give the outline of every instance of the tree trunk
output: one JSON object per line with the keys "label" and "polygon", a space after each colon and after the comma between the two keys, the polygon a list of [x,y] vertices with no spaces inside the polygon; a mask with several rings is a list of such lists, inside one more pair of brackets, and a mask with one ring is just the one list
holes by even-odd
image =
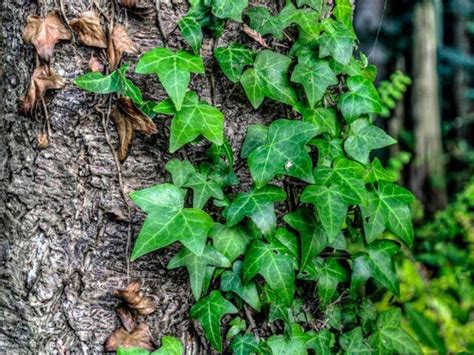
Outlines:
{"label": "tree trunk", "polygon": [[[96,4],[102,13],[127,27],[131,37],[141,48],[142,52],[154,47],[166,45],[174,49],[185,46],[176,27],[177,20],[187,12],[187,2],[183,0],[162,0],[158,11],[145,18],[134,17],[116,4],[114,15],[112,1],[64,0],[60,1],[42,0],[36,4],[28,0],[5,0],[3,6],[2,83],[4,87],[1,126],[0,158],[1,164],[0,189],[1,255],[2,259],[0,300],[2,325],[0,335],[0,348],[7,353],[101,353],[105,339],[120,324],[114,310],[118,303],[112,294],[114,289],[126,286],[129,280],[139,280],[147,294],[151,295],[159,308],[145,319],[157,341],[166,334],[179,336],[190,354],[205,349],[187,312],[193,301],[185,270],[167,271],[166,264],[178,248],[172,247],[155,252],[132,263],[127,277],[128,254],[145,216],[121,196],[118,172],[105,135],[109,135],[113,146],[117,148],[118,142],[113,124],[102,117],[99,111],[108,112],[107,100],[81,91],[71,83],[64,90],[47,93],[45,100],[52,132],[49,148],[41,150],[37,146],[37,136],[44,124],[45,110],[39,105],[33,119],[17,114],[17,101],[26,91],[35,63],[34,47],[22,43],[21,34],[28,14],[45,14],[63,5],[64,14],[70,19]],[[237,153],[240,149],[246,127],[251,123],[264,122],[283,116],[281,107],[270,101],[257,111],[252,109],[239,85],[235,87],[219,71],[212,58],[212,44],[219,46],[235,40],[244,41],[255,46],[240,30],[240,24],[230,22],[223,37],[215,41],[206,37],[202,52],[208,74],[193,77],[191,87],[205,100],[212,102],[222,110],[226,119],[226,134]],[[160,132],[152,137],[136,136],[128,158],[120,167],[125,193],[169,180],[163,166],[172,156],[167,153],[169,120],[162,116],[155,119]],[[91,54],[101,55],[98,50],[84,46],[75,41],[56,44],[51,68],[69,81],[86,71]],[[143,89],[146,98],[159,101],[166,97],[155,76],[134,77],[134,82]],[[191,160],[203,155],[205,143],[184,149]],[[241,181],[249,183],[248,174],[241,172]],[[157,21],[158,17],[166,38],[161,35]],[[153,12],[158,1],[150,4]],[[136,58],[129,56],[128,61],[136,62]],[[131,205],[131,215],[127,209],[127,204]],[[270,8],[276,3],[268,1]]]}
{"label": "tree trunk", "polygon": [[415,163],[413,167],[411,183],[411,189],[432,210],[443,208],[447,202],[445,176],[445,165],[441,135],[441,123],[438,86],[437,65],[436,19],[434,6],[432,0],[423,0],[416,5],[414,19],[413,68],[413,74],[414,78],[412,103],[413,107],[413,115],[415,123]]}

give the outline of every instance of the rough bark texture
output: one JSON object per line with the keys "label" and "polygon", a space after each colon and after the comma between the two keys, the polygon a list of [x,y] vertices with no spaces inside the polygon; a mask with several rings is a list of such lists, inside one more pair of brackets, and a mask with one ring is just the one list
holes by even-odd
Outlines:
{"label": "rough bark texture", "polygon": [[[66,0],[55,2],[51,0],[5,0],[2,12],[2,56],[3,116],[0,122],[0,173],[1,276],[0,295],[1,313],[0,350],[9,353],[98,353],[102,351],[104,340],[120,324],[114,310],[118,302],[112,295],[114,289],[127,285],[128,229],[131,228],[132,245],[144,216],[132,206],[131,218],[127,218],[127,205],[121,196],[116,168],[97,107],[107,113],[107,100],[81,91],[71,83],[63,90],[48,93],[45,98],[52,130],[49,149],[37,149],[37,136],[43,125],[45,114],[40,104],[33,119],[17,115],[17,101],[25,92],[35,64],[34,47],[22,43],[21,34],[27,15],[44,14],[63,5],[64,14],[70,19],[97,3],[104,15],[111,16],[111,1]],[[166,334],[179,336],[186,345],[187,353],[209,352],[199,339],[195,326],[187,314],[193,300],[184,270],[168,271],[165,266],[177,247],[170,247],[142,258],[131,264],[129,279],[140,281],[144,289],[156,302],[159,310],[146,318],[156,340]],[[274,103],[268,103],[257,111],[251,109],[240,87],[236,87],[223,77],[212,59],[212,48],[236,40],[252,43],[241,31],[238,23],[229,23],[224,38],[214,41],[207,36],[203,49],[208,74],[193,77],[192,88],[223,111],[226,118],[226,133],[237,153],[240,147],[245,129],[250,123],[270,121],[284,112]],[[172,156],[167,153],[169,118],[159,117],[155,120],[160,132],[152,137],[137,135],[128,158],[122,166],[123,185],[126,192],[168,180],[163,167]],[[142,19],[133,16],[115,3],[115,20],[127,26],[132,37],[143,51],[165,43],[157,24],[156,2],[150,2],[153,11],[150,16]],[[51,67],[69,81],[86,71],[91,54],[101,54],[97,49],[86,47],[74,40],[57,45]],[[162,29],[168,36],[166,45],[176,48],[185,46],[176,27],[177,20],[188,10],[185,0],[163,0],[158,7]],[[134,77],[147,97],[159,101],[166,96],[155,77]],[[206,146],[203,142],[196,147],[184,149],[191,159],[201,156]],[[114,147],[118,142],[112,122],[104,123]],[[134,62],[137,58],[125,58]]]}

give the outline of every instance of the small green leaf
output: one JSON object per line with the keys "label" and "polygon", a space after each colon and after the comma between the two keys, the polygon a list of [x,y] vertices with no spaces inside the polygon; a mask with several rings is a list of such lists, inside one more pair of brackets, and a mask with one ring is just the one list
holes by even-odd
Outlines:
{"label": "small green leaf", "polygon": [[[203,101],[200,101],[196,93],[191,91],[186,93],[181,110],[176,112],[171,125],[170,150],[172,153],[176,151],[186,144],[192,142],[201,135],[216,145],[222,145],[224,140],[223,132],[224,124],[224,115],[216,108]],[[164,113],[164,107],[169,107],[169,102],[166,100],[155,107],[155,112]]]}
{"label": "small green leaf", "polygon": [[318,161],[317,165],[320,166],[331,167],[333,160],[339,157],[344,157],[344,152],[342,146],[342,140],[337,138],[333,139],[324,138],[322,139],[313,139],[309,144],[316,146],[318,151]]}
{"label": "small green leaf", "polygon": [[222,339],[220,323],[221,317],[226,314],[233,314],[238,312],[237,308],[223,297],[219,291],[213,291],[209,296],[201,299],[192,307],[190,313],[192,318],[198,319],[204,331],[206,337],[214,348],[219,351],[222,351]]}
{"label": "small green leaf", "polygon": [[212,0],[212,11],[213,15],[221,19],[231,19],[238,22],[242,22],[242,13],[244,9],[248,6],[248,0]]}
{"label": "small green leaf", "polygon": [[364,180],[367,183],[375,183],[380,181],[391,182],[396,182],[396,177],[393,172],[388,170],[383,167],[381,161],[377,158],[375,158],[370,165],[366,173]]}
{"label": "small green leaf", "polygon": [[242,265],[241,261],[236,261],[233,266],[233,270],[223,272],[221,279],[221,290],[227,292],[233,292],[239,296],[243,300],[253,308],[257,311],[260,311],[261,305],[258,293],[255,282],[251,281],[244,284],[241,279],[241,269]]}
{"label": "small green leaf", "polygon": [[318,283],[317,288],[319,297],[323,306],[327,305],[328,303],[332,301],[336,293],[336,289],[339,283],[346,281],[348,277],[347,272],[334,258],[328,258],[325,262],[323,267],[318,271]]}
{"label": "small green leaf", "polygon": [[301,107],[299,107],[298,110],[302,115],[304,121],[311,123],[316,127],[317,131],[317,136],[323,133],[327,133],[333,136],[337,136],[340,131],[340,126],[338,121],[337,116],[335,111],[331,109],[320,108],[312,109]]}
{"label": "small green leaf", "polygon": [[341,96],[338,102],[338,106],[347,122],[352,123],[363,114],[376,113],[381,113],[383,108],[378,92],[371,81],[361,76],[352,76],[347,79],[347,85],[349,89],[349,92]]}
{"label": "small green leaf", "polygon": [[333,13],[337,20],[345,25],[348,30],[353,31],[352,18],[353,20],[353,5],[352,5],[350,0],[336,0],[334,9]]}
{"label": "small green leaf", "polygon": [[302,6],[306,5],[312,7],[314,10],[321,11],[323,3],[323,0],[297,0],[297,6],[301,7]]}
{"label": "small green leaf", "polygon": [[291,334],[287,335],[273,335],[268,338],[267,342],[273,353],[273,354],[284,355],[307,355],[306,345],[307,337],[303,331],[297,325],[293,325],[291,329]]}
{"label": "small green leaf", "polygon": [[247,333],[243,335],[238,335],[233,338],[230,348],[233,352],[234,355],[241,355],[258,354],[259,350],[258,342],[253,335]]}
{"label": "small green leaf", "polygon": [[316,334],[312,333],[306,345],[308,349],[313,349],[317,355],[328,355],[332,354],[331,349],[333,341],[333,334],[326,329],[322,329]]}
{"label": "small green leaf", "polygon": [[253,51],[241,44],[235,42],[227,47],[223,47],[215,49],[214,55],[218,62],[222,70],[229,80],[233,82],[238,82],[240,79],[245,66],[253,64]]}
{"label": "small green leaf", "polygon": [[152,352],[151,355],[183,355],[184,353],[184,348],[182,344],[179,339],[176,338],[171,336],[163,336],[161,340],[161,347],[158,349]]}
{"label": "small green leaf", "polygon": [[248,162],[252,177],[258,187],[262,187],[271,180],[278,174],[283,174],[298,178],[311,184],[314,180],[311,172],[312,168],[312,164],[311,159],[304,146],[317,134],[317,130],[312,124],[305,122],[284,119],[280,119],[273,122],[269,129],[265,144],[260,146],[251,152],[248,158]]}
{"label": "small green leaf", "polygon": [[228,258],[232,262],[237,258],[244,253],[248,244],[250,239],[243,227],[239,225],[231,227],[216,223],[213,228],[210,232],[209,236],[213,241],[213,245],[217,250]]}
{"label": "small green leaf", "polygon": [[284,25],[278,16],[272,16],[268,9],[264,7],[259,6],[250,8],[246,13],[249,18],[249,26],[263,36],[270,34],[274,37],[279,40],[283,39],[283,33]]}
{"label": "small green leaf", "polygon": [[167,268],[169,269],[173,269],[181,267],[186,267],[189,274],[193,294],[196,300],[200,298],[202,291],[207,267],[210,266],[221,267],[226,268],[231,266],[231,264],[227,258],[212,247],[210,246],[206,246],[203,251],[202,255],[198,256],[190,251],[186,248],[182,248],[169,262]]}
{"label": "small green leaf", "polygon": [[320,58],[331,56],[338,62],[345,65],[349,63],[352,57],[354,40],[354,35],[342,23],[330,20],[326,20],[323,24],[324,33],[320,37],[319,41],[320,45],[319,52]]}
{"label": "small green leaf", "polygon": [[201,24],[192,16],[184,16],[178,23],[179,28],[182,35],[185,40],[191,47],[194,52],[198,53],[201,47],[203,38],[203,34]]}
{"label": "small green leaf", "polygon": [[76,78],[74,81],[75,84],[82,89],[87,91],[99,94],[104,94],[113,93],[119,91],[121,86],[120,77],[117,71],[115,71],[108,75],[104,75],[99,72],[90,72],[81,76]]}
{"label": "small green leaf", "polygon": [[196,172],[194,166],[190,162],[186,160],[182,161],[177,159],[173,159],[168,162],[165,166],[166,171],[170,173],[172,177],[173,184],[178,187],[182,187],[195,172]]}
{"label": "small green leaf", "polygon": [[218,200],[224,200],[224,194],[221,185],[212,179],[205,175],[200,173],[196,173],[192,174],[184,185],[184,187],[192,188],[193,192],[193,207],[195,208],[202,209],[211,197]]}
{"label": "small green leaf", "polygon": [[149,355],[150,353],[148,350],[140,348],[118,348],[116,352],[117,355]]}
{"label": "small green leaf", "polygon": [[147,74],[156,73],[164,88],[175,105],[177,110],[181,110],[186,93],[190,80],[190,72],[197,73],[204,73],[204,66],[201,57],[179,49],[176,53],[167,48],[156,48],[149,51],[142,56],[139,61],[136,68],[136,73]]}
{"label": "small green leaf", "polygon": [[240,333],[246,330],[247,329],[247,325],[245,320],[241,319],[240,317],[236,317],[228,324],[231,326],[227,332],[226,337],[227,340],[230,340]]}
{"label": "small green leaf", "polygon": [[169,184],[160,184],[155,186],[131,193],[132,200],[148,215],[141,229],[132,252],[131,261],[135,260],[141,256],[166,246],[177,241],[179,241],[194,253],[201,256],[203,252],[208,232],[213,227],[213,222],[210,216],[201,210],[188,208],[184,208],[184,196],[181,190],[176,186]]}
{"label": "small green leaf", "polygon": [[277,253],[273,247],[258,240],[251,241],[251,243],[243,261],[243,274],[245,283],[249,282],[256,274],[260,274],[272,289],[279,292],[280,301],[282,305],[290,306],[293,302],[295,283],[295,276],[293,270],[293,262],[291,256]]}
{"label": "small green leaf", "polygon": [[126,77],[126,73],[130,66],[127,62],[117,69],[118,76],[119,74],[121,84],[119,91],[122,95],[129,97],[137,106],[143,105],[143,99],[142,94],[139,88],[130,80]]}
{"label": "small green leaf", "polygon": [[362,332],[362,330],[359,326],[349,332],[342,334],[339,339],[339,343],[344,351],[345,349],[345,354],[352,355],[368,355],[372,354],[371,350],[365,341]]}

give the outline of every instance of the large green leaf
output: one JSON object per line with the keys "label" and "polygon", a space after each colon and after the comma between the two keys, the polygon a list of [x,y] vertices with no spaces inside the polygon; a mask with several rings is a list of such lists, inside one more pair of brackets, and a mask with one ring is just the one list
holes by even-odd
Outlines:
{"label": "large green leaf", "polygon": [[396,140],[391,137],[383,130],[370,123],[364,119],[358,119],[351,124],[351,133],[344,143],[344,148],[348,155],[354,159],[366,165],[369,163],[369,155],[372,150],[382,148],[396,143]]}
{"label": "large green leaf", "polygon": [[363,284],[367,280],[372,277],[379,283],[397,296],[399,296],[399,285],[392,258],[396,254],[397,254],[400,248],[398,244],[392,241],[386,240],[380,240],[369,244],[366,248],[366,253],[360,253],[355,256],[352,269],[353,268],[351,284],[351,288],[356,288]]}
{"label": "large green leaf", "polygon": [[362,328],[357,327],[352,330],[346,333],[342,334],[339,339],[339,343],[341,347],[345,352],[345,354],[350,355],[370,355],[371,351],[370,347],[366,343],[362,332]]}
{"label": "large green leaf", "polygon": [[267,342],[272,351],[273,354],[284,355],[305,355],[308,353],[306,349],[306,344],[308,337],[297,325],[292,325],[290,334],[286,335],[273,335],[268,338]]}
{"label": "large green leaf", "polygon": [[269,127],[261,124],[253,124],[248,127],[245,138],[242,148],[241,153],[241,157],[245,159],[251,154],[253,150],[254,150],[260,146],[265,144],[268,135]]}
{"label": "large green leaf", "polygon": [[149,51],[142,56],[139,61],[136,68],[137,73],[145,74],[156,73],[161,83],[176,107],[177,111],[181,110],[186,93],[190,80],[190,72],[197,73],[204,73],[204,66],[201,57],[182,50],[177,51],[176,53],[167,48],[156,48]]}
{"label": "large green leaf", "polygon": [[348,30],[353,31],[352,21],[353,15],[353,6],[351,2],[351,0],[336,0],[334,9],[333,13],[337,20],[345,25]]}
{"label": "large green leaf", "polygon": [[344,65],[348,65],[352,57],[354,39],[354,34],[349,30],[342,23],[330,20],[325,20],[322,25],[324,32],[320,37],[319,42],[320,43],[319,54],[321,58],[331,56],[338,62]]}
{"label": "large green leaf", "polygon": [[203,38],[203,34],[201,25],[195,17],[191,16],[184,16],[178,23],[181,34],[185,40],[191,47],[194,52],[198,53],[201,47]]}
{"label": "large green leaf", "polygon": [[265,97],[290,105],[295,105],[297,101],[296,95],[288,79],[288,69],[291,63],[291,59],[284,55],[268,50],[263,50],[258,53],[255,60],[253,68],[248,68],[243,74],[240,80],[243,87],[249,99],[254,107],[258,108],[263,101]]}
{"label": "large green leaf", "polygon": [[170,152],[174,152],[186,144],[192,142],[201,135],[216,145],[222,145],[224,140],[223,134],[224,122],[224,115],[216,108],[203,101],[200,101],[196,93],[191,91],[186,93],[181,110],[173,112],[170,108],[170,101],[166,99],[155,107],[154,111],[158,113],[169,114],[175,114],[171,125],[170,148]]}
{"label": "large green leaf", "polygon": [[248,333],[242,335],[238,335],[233,338],[230,348],[233,352],[234,355],[244,355],[257,354],[259,349],[257,339],[252,335]]}
{"label": "large green leaf", "polygon": [[380,182],[376,192],[369,193],[367,206],[361,206],[362,208],[365,235],[368,242],[372,241],[379,237],[383,231],[387,228],[409,246],[413,243],[414,232],[411,217],[411,213],[409,205],[414,201],[413,195],[407,190],[395,184],[384,182]]}
{"label": "large green leaf", "polygon": [[295,277],[293,269],[293,261],[290,256],[279,253],[270,245],[258,240],[251,241],[251,243],[247,252],[246,252],[243,264],[243,278],[245,283],[249,282],[255,275],[260,274],[265,280],[271,288],[279,293],[280,301],[282,305],[290,306],[293,301],[295,285]]}
{"label": "large green leaf", "polygon": [[338,106],[347,122],[351,123],[362,115],[372,113],[382,113],[383,108],[379,94],[371,81],[361,76],[352,76],[347,79],[347,85],[349,89],[349,92],[341,95],[338,102]]}
{"label": "large green leaf", "polygon": [[253,51],[241,44],[235,42],[226,47],[215,48],[214,55],[218,62],[222,70],[227,77],[233,82],[238,82],[240,79],[245,66],[253,64]]}
{"label": "large green leaf", "polygon": [[190,313],[192,318],[198,319],[204,331],[206,337],[214,348],[219,351],[222,351],[222,339],[220,323],[221,317],[226,314],[233,314],[238,312],[237,308],[230,302],[223,297],[219,291],[213,291],[209,296],[201,299],[192,307]]}
{"label": "large green leaf", "polygon": [[200,255],[203,253],[208,232],[212,228],[213,224],[212,218],[202,210],[189,208],[184,208],[184,196],[182,191],[176,186],[169,184],[160,184],[152,187],[130,193],[132,200],[148,215],[141,229],[132,252],[131,260],[134,260],[143,255],[166,246],[177,241],[179,241],[194,253]]}
{"label": "large green leaf", "polygon": [[[249,217],[259,226],[263,233],[267,233],[276,227],[276,219],[273,207],[275,202],[286,200],[286,193],[280,188],[275,186],[267,185],[260,189],[254,189],[247,193],[241,193],[233,200],[227,211],[227,219],[228,225],[232,226],[240,222],[245,217]],[[263,216],[265,220],[260,220]]]}
{"label": "large green leaf", "polygon": [[272,16],[268,9],[265,7],[257,6],[249,9],[246,14],[249,18],[249,26],[263,36],[269,34],[270,34],[275,38],[280,40],[283,39],[283,33],[284,25],[278,16]]}
{"label": "large green leaf", "polygon": [[246,230],[240,225],[233,226],[231,227],[216,223],[210,232],[209,236],[213,241],[213,245],[217,250],[228,258],[232,262],[237,258],[244,253],[249,242],[250,238],[247,234]]}
{"label": "large green leaf", "polygon": [[261,305],[257,288],[255,282],[251,281],[244,284],[241,278],[241,271],[242,265],[241,261],[236,261],[233,266],[232,271],[225,271],[221,276],[221,290],[228,292],[233,292],[257,311],[260,311]]}
{"label": "large green leaf", "polygon": [[155,355],[183,355],[184,353],[184,348],[180,341],[176,338],[171,336],[163,336],[161,340],[161,347],[150,354]]}
{"label": "large green leaf", "polygon": [[265,144],[260,146],[251,152],[248,158],[248,163],[252,177],[258,187],[262,187],[271,180],[278,174],[283,174],[298,178],[309,183],[313,183],[312,164],[311,159],[304,146],[317,134],[317,130],[311,123],[284,119],[280,119],[273,122],[270,127],[266,139]]}
{"label": "large green leaf", "polygon": [[242,11],[246,8],[248,4],[248,0],[212,0],[212,11],[213,15],[221,19],[231,19],[235,21],[242,22]]}
{"label": "large green leaf", "polygon": [[170,261],[168,264],[168,269],[173,269],[181,267],[186,267],[189,274],[192,292],[196,300],[200,298],[202,291],[207,267],[211,266],[227,268],[231,266],[230,261],[223,255],[211,246],[206,246],[201,256],[198,256],[186,248],[182,248]]}

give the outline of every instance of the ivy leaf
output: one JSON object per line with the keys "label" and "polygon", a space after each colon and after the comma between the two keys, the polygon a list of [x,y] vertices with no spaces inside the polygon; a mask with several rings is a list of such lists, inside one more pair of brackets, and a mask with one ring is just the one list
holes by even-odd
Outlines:
{"label": "ivy leaf", "polygon": [[372,277],[391,292],[397,296],[399,296],[399,285],[392,258],[399,250],[399,245],[394,242],[387,240],[380,240],[369,244],[366,249],[366,253],[363,253],[356,255],[353,265],[352,280],[351,288],[353,289],[358,287],[367,281],[371,277]]}
{"label": "ivy leaf", "polygon": [[311,7],[315,10],[320,11],[322,10],[323,0],[297,0],[297,6],[300,7],[306,5]]}
{"label": "ivy leaf", "polygon": [[183,355],[184,353],[184,349],[182,344],[177,338],[170,336],[163,336],[161,340],[161,347],[158,349],[152,352],[152,355]]}
{"label": "ivy leaf", "polygon": [[213,224],[212,218],[202,210],[189,208],[184,208],[184,196],[181,190],[176,186],[169,184],[160,184],[152,187],[137,191],[131,193],[130,197],[148,216],[141,229],[132,252],[131,261],[135,260],[139,257],[148,253],[164,247],[174,242],[179,241],[191,251],[199,256],[203,253],[208,232],[212,228]]}
{"label": "ivy leaf", "polygon": [[230,345],[230,349],[232,350],[234,355],[241,355],[258,354],[259,350],[258,342],[253,335],[247,333],[243,335],[236,335],[233,339]]}
{"label": "ivy leaf", "polygon": [[215,290],[207,297],[201,299],[190,309],[191,318],[198,319],[205,333],[206,337],[214,348],[219,351],[222,351],[222,339],[220,323],[221,317],[226,314],[234,314],[238,312],[237,308],[230,302],[223,297],[219,291]]}
{"label": "ivy leaf", "polygon": [[217,200],[224,200],[224,194],[221,186],[217,182],[205,175],[200,173],[196,173],[192,174],[184,185],[184,187],[192,188],[193,192],[193,207],[195,208],[202,209],[211,197]]}
{"label": "ivy leaf", "polygon": [[301,113],[303,117],[303,121],[311,123],[316,127],[317,131],[317,136],[323,133],[327,133],[333,136],[337,136],[340,131],[340,127],[335,110],[323,108],[310,109],[310,108],[300,106],[296,109]]}
{"label": "ivy leaf", "polygon": [[322,25],[324,32],[319,39],[320,46],[319,51],[320,58],[324,58],[330,56],[335,59],[339,64],[348,65],[352,57],[353,50],[354,36],[342,23],[330,20],[326,20]]}
{"label": "ivy leaf", "polygon": [[213,241],[213,245],[217,250],[228,258],[232,262],[238,257],[244,253],[248,244],[250,239],[243,227],[239,225],[231,227],[216,223],[213,228],[210,232],[209,236]]}
{"label": "ivy leaf", "polygon": [[316,334],[312,334],[306,345],[308,349],[313,349],[317,355],[328,355],[332,354],[331,349],[333,341],[333,335],[326,329],[322,329]]}
{"label": "ivy leaf", "polygon": [[377,158],[375,158],[370,165],[365,177],[364,180],[367,183],[375,183],[381,181],[392,182],[396,181],[396,177],[394,173],[388,170],[383,167],[381,161]]}
{"label": "ivy leaf", "polygon": [[304,332],[300,329],[298,325],[293,325],[291,328],[291,332],[288,336],[282,335],[273,335],[268,338],[267,342],[273,353],[273,354],[284,355],[307,355],[306,345],[307,337]]}
{"label": "ivy leaf", "polygon": [[[267,185],[260,189],[254,189],[247,193],[241,193],[233,200],[227,211],[227,221],[229,226],[235,225],[248,215],[258,226],[260,223],[260,217],[264,216],[266,219],[262,232],[267,233],[276,227],[276,219],[273,207],[274,202],[282,201],[286,199],[286,193],[281,188],[271,185]],[[270,211],[272,215],[268,215]]]}
{"label": "ivy leaf", "polygon": [[198,53],[201,47],[203,39],[203,34],[201,24],[197,21],[195,17],[191,16],[184,16],[178,23],[179,28],[182,35],[184,39],[191,47],[194,53]]}
{"label": "ivy leaf", "polygon": [[339,339],[339,343],[342,349],[345,350],[345,354],[352,355],[368,355],[372,354],[371,350],[365,342],[362,332],[362,327],[357,327],[349,332],[342,334]]}
{"label": "ivy leaf", "polygon": [[284,119],[280,119],[273,122],[269,129],[265,144],[260,146],[251,152],[248,158],[248,163],[252,177],[255,182],[257,187],[261,187],[271,180],[278,174],[283,174],[298,178],[302,180],[311,183],[315,181],[311,172],[312,168],[312,164],[311,159],[304,146],[317,134],[317,130],[312,124],[305,122]]}
{"label": "ivy leaf", "polygon": [[289,307],[293,302],[295,283],[295,276],[293,270],[293,261],[291,257],[287,255],[276,253],[273,247],[258,240],[255,240],[251,242],[248,250],[245,255],[243,263],[243,273],[244,283],[248,282],[257,274],[261,275],[272,289],[278,291],[281,304]]}
{"label": "ivy leaf", "polygon": [[268,135],[269,127],[261,124],[253,124],[248,127],[245,138],[242,147],[241,153],[240,157],[245,159],[249,156],[251,152],[260,146],[265,144]]}
{"label": "ivy leaf", "polygon": [[414,201],[413,195],[407,190],[395,184],[384,182],[380,182],[376,192],[369,193],[368,198],[367,206],[361,206],[362,209],[365,235],[366,239],[369,243],[379,237],[383,231],[387,228],[409,246],[413,243],[414,234],[409,205]]}
{"label": "ivy leaf", "polygon": [[348,277],[347,272],[344,267],[339,264],[336,259],[332,258],[328,258],[325,262],[323,267],[318,271],[318,284],[317,286],[319,298],[320,298],[323,306],[327,305],[332,301],[334,296],[336,293],[337,285],[341,282],[346,281]]}
{"label": "ivy leaf", "polygon": [[229,80],[233,82],[238,82],[240,79],[245,66],[253,64],[253,51],[241,44],[235,42],[227,47],[215,48],[214,55],[220,66],[220,67]]}
{"label": "ivy leaf", "polygon": [[249,27],[256,31],[263,36],[270,34],[275,38],[279,40],[283,39],[283,33],[284,25],[278,16],[272,16],[268,9],[261,6],[257,6],[249,9],[246,14],[249,18]]}
{"label": "ivy leaf", "polygon": [[339,157],[344,157],[344,152],[342,146],[342,140],[338,138],[332,139],[322,138],[324,139],[313,139],[309,144],[316,146],[318,151],[318,161],[317,165],[320,166],[331,167],[333,160]]}
{"label": "ivy leaf", "polygon": [[318,101],[321,100],[328,87],[339,83],[335,73],[331,69],[328,61],[322,60],[316,60],[311,63],[298,63],[294,69],[291,77],[291,81],[302,84],[304,88],[310,107],[313,108]]}
{"label": "ivy leaf", "polygon": [[263,101],[265,97],[290,105],[295,105],[297,101],[296,94],[291,86],[287,76],[289,67],[291,63],[291,59],[284,55],[268,50],[263,50],[258,53],[255,60],[253,68],[248,68],[243,74],[240,80],[245,91],[254,108],[258,108]]}
{"label": "ivy leaf", "polygon": [[255,282],[252,281],[244,284],[241,279],[241,275],[242,261],[236,261],[233,266],[232,271],[225,271],[221,276],[221,290],[227,292],[233,292],[239,296],[243,300],[253,308],[257,311],[260,311],[261,305],[257,288]]}
{"label": "ivy leaf", "polygon": [[344,148],[349,156],[363,164],[367,165],[369,162],[369,155],[372,150],[386,147],[396,143],[397,141],[385,133],[385,131],[371,124],[366,119],[358,119],[351,124],[351,133],[344,143]]}
{"label": "ivy leaf", "polygon": [[333,184],[330,187],[314,185],[307,186],[300,198],[301,202],[314,204],[323,227],[327,234],[329,242],[334,241],[340,232],[347,213],[348,205],[344,202],[344,198],[341,194],[338,186]]}
{"label": "ivy leaf", "polygon": [[142,56],[139,61],[136,68],[136,72],[142,74],[147,74],[156,73],[165,90],[175,105],[177,110],[181,110],[186,93],[190,80],[190,72],[203,74],[205,70],[201,57],[179,49],[176,53],[167,48],[156,48],[149,51]]}
{"label": "ivy leaf", "polygon": [[77,86],[84,90],[95,93],[100,94],[104,94],[113,93],[119,91],[121,84],[120,77],[117,71],[115,71],[108,75],[104,75],[99,72],[90,72],[83,75],[75,79],[74,82]]}
{"label": "ivy leaf", "polygon": [[[217,145],[222,145],[224,138],[223,134],[224,122],[224,115],[218,109],[199,99],[195,92],[187,92],[183,102],[181,110],[174,112],[174,117],[171,124],[170,151],[172,153],[176,151],[184,145],[193,141],[202,134],[208,140]],[[166,114],[170,114],[170,101],[166,100],[155,106],[155,112]]]}
{"label": "ivy leaf", "polygon": [[349,89],[349,92],[341,96],[338,102],[338,106],[347,122],[352,123],[363,114],[376,113],[382,113],[383,108],[379,94],[371,81],[361,76],[352,76],[347,79],[347,85]]}
{"label": "ivy leaf", "polygon": [[288,255],[292,256],[295,261],[296,269],[298,268],[299,254],[300,254],[299,249],[299,244],[296,236],[291,232],[284,228],[278,228],[275,233],[269,236],[269,240],[274,248],[280,252]]}
{"label": "ivy leaf", "polygon": [[178,187],[182,187],[195,172],[196,172],[194,166],[190,162],[186,160],[182,161],[177,159],[173,159],[168,162],[165,166],[166,171],[170,173],[172,177],[173,184]]}
{"label": "ivy leaf", "polygon": [[333,13],[336,19],[340,22],[344,24],[348,30],[353,31],[353,27],[352,23],[353,17],[353,7],[350,1],[351,0],[336,0],[334,9]]}
{"label": "ivy leaf", "polygon": [[244,9],[248,6],[248,0],[212,0],[212,12],[215,17],[222,19],[231,19],[238,22],[242,22],[242,13]]}
{"label": "ivy leaf", "polygon": [[233,338],[238,334],[245,331],[247,329],[247,325],[245,320],[241,319],[240,317],[236,317],[228,324],[231,326],[227,332],[226,337],[227,340],[231,340]]}
{"label": "ivy leaf", "polygon": [[119,75],[121,83],[121,86],[119,90],[122,94],[130,98],[135,104],[139,105],[143,104],[143,99],[142,94],[139,88],[130,80],[126,77],[126,73],[130,67],[129,63],[125,63],[116,71]]}
{"label": "ivy leaf", "polygon": [[212,247],[207,245],[203,250],[202,255],[198,256],[186,248],[182,248],[169,262],[167,268],[169,269],[173,269],[181,267],[186,267],[189,274],[192,292],[196,300],[199,300],[202,292],[207,267],[210,266],[221,267],[226,268],[231,266],[231,264],[227,258]]}

